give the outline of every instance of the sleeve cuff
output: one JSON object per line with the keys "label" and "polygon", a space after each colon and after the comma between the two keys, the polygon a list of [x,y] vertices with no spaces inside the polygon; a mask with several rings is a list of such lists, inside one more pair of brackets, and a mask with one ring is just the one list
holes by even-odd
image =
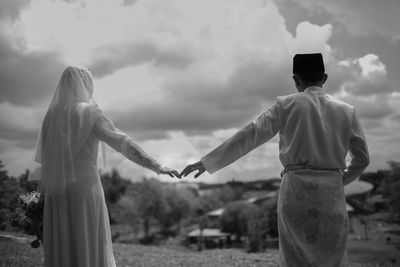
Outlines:
{"label": "sleeve cuff", "polygon": [[205,156],[200,160],[207,171],[208,173],[212,174],[218,171],[221,168],[218,168],[210,157],[206,156]]}

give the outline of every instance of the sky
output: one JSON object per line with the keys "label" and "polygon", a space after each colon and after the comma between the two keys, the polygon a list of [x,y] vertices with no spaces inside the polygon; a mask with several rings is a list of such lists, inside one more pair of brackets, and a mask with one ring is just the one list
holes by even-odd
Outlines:
{"label": "sky", "polygon": [[[291,76],[293,54],[322,52],[329,77],[324,88],[328,93],[355,106],[366,135],[371,158],[367,172],[388,168],[387,161],[400,159],[400,56],[400,1],[396,0],[244,0],[34,0],[1,0],[0,6],[0,159],[11,175],[17,176],[30,166],[37,136],[43,118],[62,71],[69,65],[87,66],[94,75],[95,99],[116,127],[127,133],[141,148],[162,164],[181,171],[187,164],[193,163],[262,113],[274,102],[275,97],[296,92]],[[212,183],[233,180],[251,180],[278,177],[282,167],[278,158],[278,136],[231,165],[212,175],[205,172],[200,181]],[[115,168],[126,178],[136,180],[144,176],[152,176],[151,172],[123,158],[119,153],[107,148],[107,165],[105,171]],[[169,177],[159,176],[161,180],[170,181]]]}

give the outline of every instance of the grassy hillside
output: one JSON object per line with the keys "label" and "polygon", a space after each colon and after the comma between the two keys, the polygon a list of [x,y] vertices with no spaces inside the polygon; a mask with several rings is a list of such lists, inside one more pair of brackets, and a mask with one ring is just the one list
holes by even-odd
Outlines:
{"label": "grassy hillside", "polygon": [[[181,266],[208,267],[249,266],[256,267],[260,266],[267,267],[277,266],[278,255],[276,250],[268,250],[263,253],[249,254],[237,249],[209,250],[198,252],[187,250],[183,248],[171,248],[115,243],[113,248],[118,267],[126,266],[151,267],[177,267]],[[31,249],[26,238],[27,237],[13,238],[14,239],[0,237],[0,266],[27,267],[32,266],[43,266],[43,253],[42,249]],[[374,263],[367,263],[369,260],[357,263],[352,263],[349,267],[390,267],[399,266],[390,261],[389,254],[382,251],[375,251],[373,245],[368,248],[358,245],[353,252],[349,249],[352,254],[357,252],[363,254],[369,249],[368,254],[381,253],[382,261],[377,261],[375,256]]]}

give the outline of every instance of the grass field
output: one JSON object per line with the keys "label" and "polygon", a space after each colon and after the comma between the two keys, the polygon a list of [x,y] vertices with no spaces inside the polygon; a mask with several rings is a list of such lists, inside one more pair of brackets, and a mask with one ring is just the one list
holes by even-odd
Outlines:
{"label": "grass field", "polygon": [[[114,243],[113,248],[118,267],[126,266],[161,267],[183,266],[204,267],[252,266],[256,267],[260,266],[267,267],[277,266],[277,261],[278,257],[277,250],[268,250],[263,253],[249,254],[237,249],[207,250],[200,252],[191,251],[184,248],[174,249],[162,247]],[[385,247],[380,246],[374,243],[362,241],[350,241],[349,246],[349,254],[351,262],[351,267],[390,267],[399,266],[400,255],[398,250],[394,248],[389,250]],[[20,267],[43,266],[43,248],[33,249],[29,246],[29,240],[23,236],[19,238],[10,238],[0,237],[0,266]],[[396,259],[398,262],[391,262]]]}

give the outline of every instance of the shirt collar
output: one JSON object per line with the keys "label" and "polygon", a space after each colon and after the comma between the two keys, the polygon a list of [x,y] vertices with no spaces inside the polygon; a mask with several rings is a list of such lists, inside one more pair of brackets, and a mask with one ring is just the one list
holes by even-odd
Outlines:
{"label": "shirt collar", "polygon": [[305,92],[313,92],[317,93],[319,92],[323,92],[322,87],[316,86],[311,86],[307,87],[304,91]]}

